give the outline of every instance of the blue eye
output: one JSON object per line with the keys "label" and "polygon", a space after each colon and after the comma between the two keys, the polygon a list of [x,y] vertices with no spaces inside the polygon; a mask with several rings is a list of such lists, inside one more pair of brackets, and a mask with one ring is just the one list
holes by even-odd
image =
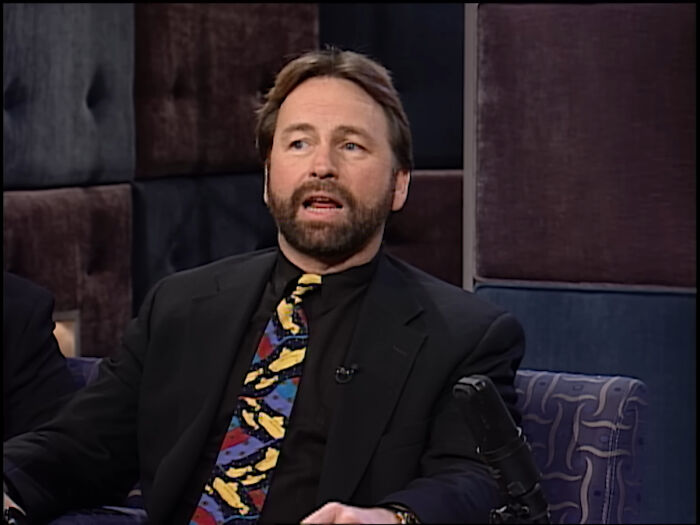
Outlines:
{"label": "blue eye", "polygon": [[344,144],[344,148],[347,150],[352,151],[356,151],[361,149],[361,146],[360,146],[356,143],[349,142]]}
{"label": "blue eye", "polygon": [[290,147],[290,148],[295,149],[302,149],[304,146],[304,141],[300,140],[295,140],[291,142]]}

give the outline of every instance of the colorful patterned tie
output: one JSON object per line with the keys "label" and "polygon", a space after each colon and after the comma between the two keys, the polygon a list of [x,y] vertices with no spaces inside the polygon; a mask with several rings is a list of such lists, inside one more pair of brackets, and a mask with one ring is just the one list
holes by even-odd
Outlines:
{"label": "colorful patterned tie", "polygon": [[308,337],[308,327],[305,315],[301,307],[302,296],[321,285],[321,275],[304,274],[298,279],[296,289],[279,303],[265,329],[237,400],[237,404],[211,475],[206,483],[197,508],[190,521],[190,525],[211,525],[227,523],[254,523],[259,518],[279,455],[301,374]]}

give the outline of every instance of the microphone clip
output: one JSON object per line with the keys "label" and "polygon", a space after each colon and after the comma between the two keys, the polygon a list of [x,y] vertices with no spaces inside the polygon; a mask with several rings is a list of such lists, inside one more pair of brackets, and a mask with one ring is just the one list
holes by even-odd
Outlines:
{"label": "microphone clip", "polygon": [[335,381],[340,384],[345,384],[351,381],[356,372],[359,370],[359,365],[353,364],[347,367],[342,365],[335,369]]}

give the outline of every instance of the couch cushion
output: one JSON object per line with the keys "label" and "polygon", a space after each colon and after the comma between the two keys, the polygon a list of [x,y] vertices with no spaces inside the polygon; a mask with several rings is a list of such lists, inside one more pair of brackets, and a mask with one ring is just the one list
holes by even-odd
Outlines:
{"label": "couch cushion", "polygon": [[644,459],[646,455],[647,410],[648,402],[646,385],[638,379],[620,376],[560,373],[538,370],[520,369],[516,377],[517,406],[522,414],[522,427],[541,475],[541,487],[550,509],[552,523],[639,523],[641,516]]}

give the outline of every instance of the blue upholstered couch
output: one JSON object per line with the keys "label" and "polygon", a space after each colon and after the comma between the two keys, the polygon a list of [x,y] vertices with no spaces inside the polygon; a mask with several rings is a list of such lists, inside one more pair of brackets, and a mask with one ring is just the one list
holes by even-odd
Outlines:
{"label": "blue upholstered couch", "polygon": [[[647,393],[645,383],[631,377],[565,373],[536,370],[519,370],[516,377],[517,404],[522,414],[522,428],[541,474],[541,487],[550,507],[552,523],[636,523],[639,519],[638,510],[641,497]],[[146,517],[140,510],[141,493],[136,487],[122,507],[106,507],[70,513],[53,521],[51,525],[142,523]],[[68,358],[68,364],[79,387],[97,378],[99,358]]]}

